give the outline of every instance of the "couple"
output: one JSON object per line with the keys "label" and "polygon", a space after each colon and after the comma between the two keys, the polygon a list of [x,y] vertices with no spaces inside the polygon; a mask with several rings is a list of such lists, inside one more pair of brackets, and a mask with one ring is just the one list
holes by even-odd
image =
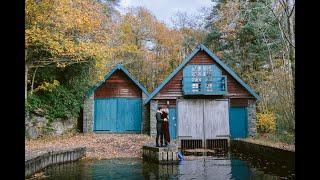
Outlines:
{"label": "couple", "polygon": [[158,107],[156,115],[157,124],[156,125],[157,132],[156,137],[156,147],[160,147],[158,141],[160,136],[160,144],[162,148],[163,146],[163,135],[164,137],[165,143],[165,147],[170,143],[170,139],[169,128],[168,116],[167,109],[166,109],[159,107]]}

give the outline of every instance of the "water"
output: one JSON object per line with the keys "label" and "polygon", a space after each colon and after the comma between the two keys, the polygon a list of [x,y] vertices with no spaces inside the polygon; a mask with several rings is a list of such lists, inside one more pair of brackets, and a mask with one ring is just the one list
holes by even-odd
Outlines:
{"label": "water", "polygon": [[45,179],[75,179],[79,180],[84,179],[91,179],[95,180],[106,179],[183,179],[211,179],[216,180],[233,179],[237,180],[258,179],[294,179],[295,175],[293,166],[281,164],[274,162],[261,159],[254,157],[246,157],[241,154],[233,154],[221,157],[196,157],[192,160],[185,160],[181,161],[176,165],[162,165],[146,162],[139,158],[130,158],[106,160],[81,160],[76,162],[65,164],[52,166],[44,170]]}

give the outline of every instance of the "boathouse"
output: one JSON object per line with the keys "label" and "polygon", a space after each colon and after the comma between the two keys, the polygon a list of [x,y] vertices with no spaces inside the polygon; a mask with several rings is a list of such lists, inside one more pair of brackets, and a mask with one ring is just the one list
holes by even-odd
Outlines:
{"label": "boathouse", "polygon": [[240,138],[256,135],[256,102],[259,98],[255,91],[251,88],[229,67],[225,64],[212,52],[201,43],[193,51],[149,96],[143,103],[151,111],[145,115],[150,117],[149,129],[152,136],[156,134],[156,123],[155,114],[158,106],[166,106],[169,110],[169,122],[170,134],[172,139],[177,139],[180,145],[193,143],[202,148],[203,144],[212,145],[215,140],[224,140],[228,141],[231,138]]}
{"label": "boathouse", "polygon": [[141,133],[144,121],[143,110],[143,100],[146,100],[149,94],[145,88],[136,80],[133,77],[122,65],[118,65],[105,76],[104,81],[98,83],[89,90],[84,101],[83,118],[83,132],[94,132],[117,133]]}

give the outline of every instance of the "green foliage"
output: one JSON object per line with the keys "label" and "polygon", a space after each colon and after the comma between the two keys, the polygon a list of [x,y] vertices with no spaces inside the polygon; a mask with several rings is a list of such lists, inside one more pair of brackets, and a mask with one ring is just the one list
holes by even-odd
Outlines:
{"label": "green foliage", "polygon": [[77,117],[81,106],[81,101],[79,101],[71,91],[67,89],[63,86],[59,86],[59,87],[52,91],[53,92],[44,93],[41,97],[42,100],[44,104],[44,108],[46,109],[47,113],[48,116],[52,118],[66,118]]}
{"label": "green foliage", "polygon": [[44,110],[44,115],[49,119],[62,118],[66,118],[77,117],[81,106],[81,102],[71,91],[67,89],[63,86],[58,86],[58,87],[51,91],[46,91],[41,93],[30,95],[26,104],[26,112],[28,113],[32,112],[37,109],[41,109]]}
{"label": "green foliage", "polygon": [[[37,78],[36,85],[37,87],[33,95],[29,94],[26,104],[26,113],[29,113],[37,109],[43,109],[46,117],[50,119],[51,121],[57,118],[77,118],[79,114],[80,109],[83,104],[83,98],[85,93],[91,84],[91,78],[94,78],[93,75],[89,75],[90,70],[95,66],[93,58],[86,63],[78,64],[74,64],[62,69],[61,68],[51,67],[43,68],[39,69],[39,76],[35,77]],[[49,83],[44,80],[46,76],[44,72],[49,72],[51,76],[57,78],[54,83]]]}
{"label": "green foliage", "polygon": [[219,41],[221,37],[221,34],[218,29],[213,28],[206,36],[206,38],[205,38],[203,43],[204,45],[209,47],[210,46],[217,51],[219,51],[223,49],[223,47],[220,43]]}
{"label": "green foliage", "polygon": [[40,97],[36,95],[33,95],[29,94],[28,97],[28,99],[25,105],[25,113],[28,114],[36,109],[41,107],[42,105],[42,103]]}

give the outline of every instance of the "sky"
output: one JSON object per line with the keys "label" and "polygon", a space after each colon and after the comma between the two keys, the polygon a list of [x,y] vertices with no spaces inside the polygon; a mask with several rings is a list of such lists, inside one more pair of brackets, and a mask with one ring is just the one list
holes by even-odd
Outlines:
{"label": "sky", "polygon": [[171,17],[178,11],[182,12],[186,12],[189,14],[195,13],[202,7],[210,7],[213,3],[209,0],[120,0],[120,5],[119,9],[121,13],[125,13],[125,8],[130,7],[137,7],[141,6],[149,10],[155,15],[158,20],[162,21],[168,25],[169,26],[173,25],[172,24]]}

